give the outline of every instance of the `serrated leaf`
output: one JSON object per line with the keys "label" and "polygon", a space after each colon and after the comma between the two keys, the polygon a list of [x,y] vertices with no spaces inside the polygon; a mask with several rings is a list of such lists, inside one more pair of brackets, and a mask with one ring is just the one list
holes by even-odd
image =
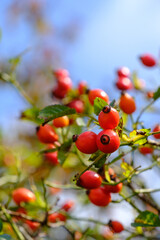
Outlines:
{"label": "serrated leaf", "polygon": [[103,107],[106,107],[104,106],[108,105],[108,103],[102,99],[97,97],[96,97],[94,101],[94,112],[96,115],[100,115],[98,114],[102,111]]}
{"label": "serrated leaf", "polygon": [[159,227],[160,225],[160,220],[158,216],[159,215],[157,215],[153,213],[148,211],[143,211],[145,212],[141,212],[135,220],[135,222],[131,224],[134,227],[139,227],[137,226],[144,227]]}
{"label": "serrated leaf", "polygon": [[153,99],[156,100],[159,98],[160,98],[160,86],[155,93],[154,91]]}
{"label": "serrated leaf", "polygon": [[46,107],[39,112],[38,118],[42,120],[43,120],[43,124],[45,124],[50,121],[56,118],[61,117],[67,115],[75,114],[76,112],[76,110],[63,105],[55,104],[56,105],[51,105]]}
{"label": "serrated leaf", "polygon": [[43,122],[42,120],[38,119],[39,109],[35,107],[31,108],[29,108],[22,112],[20,118],[20,119],[25,120],[32,121],[38,124],[42,124]]}

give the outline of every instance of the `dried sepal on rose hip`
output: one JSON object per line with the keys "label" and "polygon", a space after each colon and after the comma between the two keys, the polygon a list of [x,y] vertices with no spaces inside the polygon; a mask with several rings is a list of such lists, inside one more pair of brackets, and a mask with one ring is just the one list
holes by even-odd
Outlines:
{"label": "dried sepal on rose hip", "polygon": [[101,186],[102,180],[101,176],[97,173],[91,170],[88,170],[84,172],[79,178],[77,182],[77,185],[87,189],[93,189],[97,188]]}
{"label": "dried sepal on rose hip", "polygon": [[102,99],[108,103],[109,102],[109,98],[106,92],[100,89],[95,89],[91,90],[88,90],[88,95],[89,101],[91,104],[92,106],[94,103],[94,101],[96,97],[98,97]]}
{"label": "dried sepal on rose hip", "polygon": [[98,119],[99,123],[101,127],[101,128],[106,129],[113,129],[118,126],[119,122],[119,115],[118,111],[114,108],[110,107],[112,106],[106,105],[108,106],[105,106],[99,114]]}
{"label": "dried sepal on rose hip", "polygon": [[84,132],[79,135],[73,135],[72,140],[73,138],[73,142],[75,142],[76,146],[80,152],[87,154],[91,154],[96,152],[98,149],[96,142],[97,134],[93,133],[95,132],[89,131],[85,131],[87,132]]}
{"label": "dried sepal on rose hip", "polygon": [[115,151],[119,148],[120,144],[120,140],[118,134],[114,131],[110,129],[108,129],[101,131],[97,136],[97,145],[99,150],[105,153],[111,153]]}

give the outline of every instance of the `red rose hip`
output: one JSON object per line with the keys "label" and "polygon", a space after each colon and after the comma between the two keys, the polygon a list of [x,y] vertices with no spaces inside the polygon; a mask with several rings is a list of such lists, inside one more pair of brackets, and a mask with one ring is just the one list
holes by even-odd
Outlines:
{"label": "red rose hip", "polygon": [[46,125],[38,127],[37,128],[37,134],[38,138],[41,142],[46,144],[47,143],[52,143],[58,140],[58,136],[53,128],[48,124],[46,124]]}
{"label": "red rose hip", "polygon": [[49,215],[48,220],[48,222],[55,223],[61,221],[65,222],[66,220],[66,216],[64,214],[56,212],[52,213],[54,214]]}
{"label": "red rose hip", "polygon": [[143,65],[147,66],[148,67],[152,67],[156,65],[157,64],[155,59],[154,56],[153,56],[150,54],[144,54],[139,57]]}
{"label": "red rose hip", "polygon": [[136,106],[134,98],[129,95],[128,93],[125,93],[121,95],[119,105],[122,111],[127,114],[133,114],[131,113],[135,112],[136,108]]}
{"label": "red rose hip", "polygon": [[147,147],[143,146],[145,147],[140,147],[139,149],[140,153],[144,155],[148,154],[152,154],[154,150],[154,149],[150,147]]}
{"label": "red rose hip", "polygon": [[133,88],[133,85],[130,79],[126,77],[121,77],[117,80],[116,85],[119,90],[129,90]]}
{"label": "red rose hip", "polygon": [[[46,160],[53,165],[55,165],[59,164],[58,157],[58,152],[56,151],[54,152],[48,152],[44,154],[46,155],[44,155]],[[49,144],[48,147],[48,149],[53,149],[56,147],[52,144]]]}
{"label": "red rose hip", "polygon": [[110,221],[109,223],[109,227],[114,231],[112,232],[118,233],[122,232],[124,229],[123,225],[118,221]]}
{"label": "red rose hip", "polygon": [[98,117],[99,125],[100,123],[101,128],[106,129],[113,129],[118,126],[119,120],[119,114],[116,109],[113,108],[108,105],[107,107],[106,105],[100,113]]}
{"label": "red rose hip", "polygon": [[110,193],[106,192],[105,191],[103,187],[101,187],[94,189],[90,190],[88,195],[89,199],[94,205],[103,207],[108,205],[111,201],[111,197]]}
{"label": "red rose hip", "polygon": [[[158,124],[154,127],[153,132],[159,132],[160,130],[160,124]],[[155,137],[153,138],[160,139],[160,133],[153,135]]]}
{"label": "red rose hip", "polygon": [[69,72],[65,69],[57,69],[59,70],[55,70],[53,73],[56,78],[56,79],[68,77],[69,76]]}
{"label": "red rose hip", "polygon": [[114,131],[110,129],[107,129],[102,131],[98,134],[97,139],[97,145],[99,150],[105,153],[111,153],[115,151],[119,148],[120,144],[120,140],[118,134]]}
{"label": "red rose hip", "polygon": [[20,202],[32,202],[36,200],[35,196],[33,192],[25,188],[17,188],[19,189],[15,189],[12,194],[13,199],[16,204],[19,205],[22,203]]}
{"label": "red rose hip", "polygon": [[130,72],[129,68],[125,67],[122,67],[117,70],[117,75],[120,77],[129,77],[130,76]]}
{"label": "red rose hip", "polygon": [[77,185],[83,187],[87,189],[94,189],[100,187],[101,183],[102,183],[102,179],[100,175],[97,173],[93,171],[89,170],[88,170],[82,174],[77,182]]}
{"label": "red rose hip", "polygon": [[123,186],[123,183],[120,183],[116,185],[105,185],[104,187],[106,192],[117,193],[119,193],[121,190]]}
{"label": "red rose hip", "polygon": [[84,111],[84,104],[82,100],[76,99],[67,104],[68,107],[75,109],[77,113],[83,113]]}
{"label": "red rose hip", "polygon": [[79,150],[80,151],[86,154],[91,154],[97,151],[98,149],[96,142],[97,135],[93,132],[92,131],[89,131],[82,133],[78,136],[79,135],[73,135],[73,141],[75,142],[76,146]]}
{"label": "red rose hip", "polygon": [[108,103],[109,102],[109,98],[106,92],[100,89],[96,89],[92,90],[89,90],[88,97],[91,104],[93,105],[94,103],[95,98],[98,97],[102,99]]}
{"label": "red rose hip", "polygon": [[86,89],[87,89],[87,83],[85,81],[81,81],[80,83],[79,81],[78,88],[79,95],[80,95],[84,94]]}
{"label": "red rose hip", "polygon": [[62,208],[60,208],[67,212],[71,210],[74,206],[75,205],[73,201],[71,200],[67,201],[63,206],[62,204]]}
{"label": "red rose hip", "polygon": [[53,120],[53,124],[56,128],[60,128],[65,127],[69,125],[69,120],[68,116],[64,116],[57,118]]}

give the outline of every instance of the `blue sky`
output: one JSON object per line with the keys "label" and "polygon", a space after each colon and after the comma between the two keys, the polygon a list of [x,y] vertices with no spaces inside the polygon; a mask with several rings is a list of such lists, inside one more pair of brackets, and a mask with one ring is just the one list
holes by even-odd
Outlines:
{"label": "blue sky", "polygon": [[[132,71],[137,70],[140,77],[145,79],[148,88],[155,89],[160,83],[159,79],[160,75],[159,69],[148,69],[142,66],[138,60],[138,55],[148,52],[158,58],[160,54],[160,30],[159,26],[160,20],[160,0],[102,0],[98,1],[92,0],[87,1],[83,0],[79,1],[70,0],[66,1],[62,0],[60,1],[38,0],[44,4],[44,17],[46,21],[50,23],[55,30],[55,34],[51,35],[47,39],[40,35],[36,35],[33,31],[24,15],[21,16],[16,24],[9,23],[7,19],[7,7],[14,1],[8,0],[2,0],[0,10],[0,26],[2,30],[2,40],[0,44],[0,54],[2,58],[6,60],[21,52],[29,46],[31,46],[33,50],[37,48],[39,44],[55,44],[62,56],[62,63],[57,67],[64,67],[69,70],[75,84],[81,79],[87,80],[91,88],[104,88],[112,99],[118,97],[118,91],[115,91],[114,84],[116,76],[114,71],[120,66],[128,66]],[[18,116],[20,110],[27,106],[20,99],[13,89],[9,87],[3,86],[0,90],[0,98],[1,102],[5,102],[1,108],[2,116],[0,123],[4,125],[6,119],[11,115]],[[74,41],[70,42],[65,41],[62,37],[62,31],[67,25],[75,23],[79,25],[77,36]]]}

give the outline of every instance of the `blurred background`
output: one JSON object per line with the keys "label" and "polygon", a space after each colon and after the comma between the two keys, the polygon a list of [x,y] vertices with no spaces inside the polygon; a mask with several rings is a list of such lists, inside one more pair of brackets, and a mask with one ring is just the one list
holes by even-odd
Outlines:
{"label": "blurred background", "polygon": [[[158,86],[159,80],[159,69],[148,69],[141,65],[137,57],[144,53],[150,53],[159,59],[160,41],[160,30],[159,26],[160,18],[159,12],[160,8],[160,2],[157,0],[133,0],[129,1],[125,0],[113,0],[87,1],[62,0],[58,1],[40,0],[1,0],[0,13],[0,25],[1,31],[0,54],[1,67],[7,64],[8,60],[22,53],[21,63],[17,66],[18,80],[25,84],[30,83],[28,87],[28,93],[34,95],[34,99],[39,98],[35,95],[40,95],[44,102],[45,95],[53,84],[52,76],[46,76],[46,72],[52,69],[63,68],[68,69],[73,80],[74,86],[81,80],[87,81],[90,88],[102,88],[107,92],[111,99],[116,98],[120,95],[114,85],[116,78],[115,70],[121,66],[127,66],[131,71],[136,70],[140,78],[144,79],[146,83],[146,87],[153,90]],[[0,109],[1,113],[0,126],[4,129],[8,130],[9,126],[7,120],[12,118],[12,124],[19,115],[19,111],[26,107],[25,103],[14,90],[11,86],[5,84],[1,84],[0,91]],[[38,85],[44,87],[38,88],[39,92],[36,93]],[[46,84],[47,80],[50,85]]]}
{"label": "blurred background", "polygon": [[[160,69],[156,68],[149,69],[142,66],[138,58],[142,53],[150,53],[154,55],[156,59],[160,59],[160,0],[98,0],[80,1],[70,0],[66,1],[62,0],[57,1],[53,0],[1,0],[0,11],[0,28],[1,32],[0,49],[0,70],[10,71],[11,67],[10,63],[13,58],[20,55],[21,60],[16,70],[18,80],[26,91],[37,104],[41,108],[54,102],[49,93],[54,85],[52,74],[53,70],[59,68],[66,68],[70,73],[75,88],[80,80],[85,80],[90,88],[101,88],[105,90],[109,96],[111,100],[116,99],[121,95],[115,87],[116,75],[116,70],[122,66],[127,66],[131,72],[136,71],[139,77],[145,80],[147,90],[154,90],[159,86],[160,80]],[[4,137],[4,141],[12,143],[20,137],[18,136],[26,133],[32,136],[35,130],[35,125],[25,122],[19,121],[19,117],[22,111],[29,106],[14,88],[14,87],[6,83],[0,82],[0,127]],[[123,214],[123,222],[127,223],[131,221],[131,217],[126,210],[126,205],[122,203],[120,210],[119,205],[114,207],[114,212],[119,213],[116,220],[120,220]],[[144,123],[147,128],[152,127],[158,122],[159,110],[145,115]],[[133,93],[136,97],[138,111],[146,104],[146,100],[138,91]],[[95,215],[100,212],[103,215],[107,214],[93,206],[90,210],[90,215],[94,211]],[[108,209],[108,214],[113,215],[113,210]],[[155,109],[160,105],[157,102]]]}

